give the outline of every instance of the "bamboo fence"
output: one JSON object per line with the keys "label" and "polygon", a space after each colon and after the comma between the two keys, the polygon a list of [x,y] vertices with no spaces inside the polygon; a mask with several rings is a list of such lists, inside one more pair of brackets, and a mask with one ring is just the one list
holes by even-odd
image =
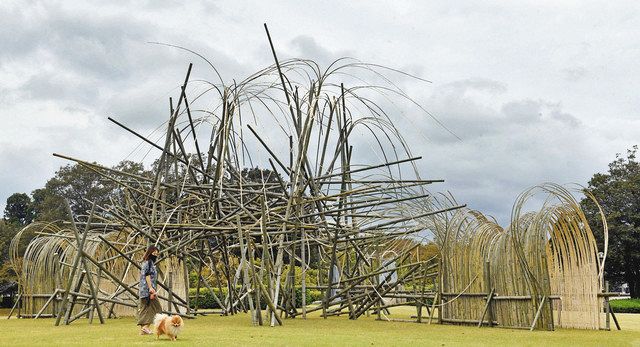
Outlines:
{"label": "bamboo fence", "polygon": [[[505,229],[479,212],[467,209],[462,209],[433,217],[433,226],[441,253],[442,267],[440,281],[442,310],[440,321],[452,323],[461,323],[518,328],[553,330],[555,326],[567,328],[598,329],[607,327],[601,317],[606,305],[609,309],[603,281],[603,265],[605,258],[599,259],[595,239],[584,214],[571,192],[562,186],[549,183],[526,190],[517,200],[513,209],[510,226]],[[524,207],[537,194],[545,195],[542,205],[537,212],[523,212]],[[603,237],[607,240],[606,222],[603,218],[605,228]]]}

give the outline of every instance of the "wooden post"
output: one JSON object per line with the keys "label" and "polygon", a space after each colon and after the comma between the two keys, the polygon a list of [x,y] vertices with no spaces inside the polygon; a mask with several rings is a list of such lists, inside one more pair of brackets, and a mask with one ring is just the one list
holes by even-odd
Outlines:
{"label": "wooden post", "polygon": [[439,274],[440,280],[441,278],[439,285],[437,282],[436,287],[437,294],[438,299],[437,304],[438,316],[438,324],[442,324],[443,314],[443,307],[442,302],[443,300],[442,295],[442,291],[443,293],[445,286],[444,287],[445,272],[444,263],[441,258],[439,260],[440,265],[439,269],[440,273]]}
{"label": "wooden post", "polygon": [[554,299],[548,298],[549,312],[549,316],[550,318],[548,324],[548,330],[551,331],[555,331],[555,327],[553,311],[553,305]]}
{"label": "wooden post", "polygon": [[617,319],[613,310],[610,306],[610,300],[608,303],[609,311],[614,322],[616,326],[617,330],[621,330],[621,328],[619,324]]}
{"label": "wooden post", "polygon": [[[438,303],[440,295],[440,292],[438,292],[436,287],[436,293],[434,298],[433,299],[431,310],[429,316],[428,324],[431,324],[433,316],[434,313],[436,308],[436,304]],[[440,311],[440,307],[437,307],[438,311]]]}
{"label": "wooden post", "polygon": [[[87,281],[89,285],[90,293],[93,300],[93,304],[96,312],[97,312],[99,318],[100,324],[104,324],[104,319],[98,298],[98,290],[94,284],[92,277],[92,273],[86,261],[83,257],[82,262],[84,267],[87,274]],[[93,317],[93,308],[90,311],[90,323],[92,323]],[[85,233],[87,232],[89,231],[85,231]]]}
{"label": "wooden post", "polygon": [[[67,294],[70,298],[70,299],[67,306],[65,316],[65,325],[68,325],[70,322],[71,315],[77,299],[77,295],[72,293],[67,293]],[[81,287],[85,276],[86,276],[86,271],[82,271],[78,277],[73,292],[76,293],[80,292]]]}
{"label": "wooden post", "polygon": [[189,275],[186,256],[182,258],[184,275],[185,292],[186,310],[186,314],[189,315],[191,310],[190,307],[189,290],[190,286],[189,279]]}
{"label": "wooden post", "polygon": [[[489,327],[493,326],[494,317],[493,306],[491,303],[494,294],[494,290],[492,284],[491,270],[490,263],[487,259],[484,264],[485,293],[487,293],[486,312],[487,312],[488,324]],[[482,317],[480,320],[479,327],[481,326],[482,322]]]}
{"label": "wooden post", "polygon": [[173,273],[172,271],[168,271],[167,278],[167,284],[168,290],[169,288],[168,294],[167,311],[172,311],[173,295]]}
{"label": "wooden post", "polygon": [[[605,296],[604,299],[604,307],[606,316],[605,325],[605,329],[609,331],[610,329],[611,331],[610,322],[610,313],[609,296]],[[605,293],[609,293],[609,281],[605,281]]]}
{"label": "wooden post", "polygon": [[421,323],[422,321],[422,298],[416,302],[416,323]]}
{"label": "wooden post", "polygon": [[255,318],[260,326],[264,325],[263,324],[262,314],[261,307],[261,295],[262,295],[260,290],[255,290],[257,280],[254,261],[255,257],[255,245],[253,240],[249,239],[248,245],[250,262],[249,263],[249,267],[251,278],[253,285],[255,301],[256,305],[255,310]]}
{"label": "wooden post", "polygon": [[[13,313],[19,305],[20,301],[22,297],[22,293],[19,293],[16,298],[15,302],[7,317],[8,320],[11,317]],[[19,319],[19,316],[18,317]]]}
{"label": "wooden post", "polygon": [[[198,271],[195,300],[195,312],[197,313],[198,310],[200,305],[200,292],[201,284],[200,280],[202,276],[203,261],[199,261],[198,270]],[[204,241],[200,241],[200,247],[201,251],[204,248],[203,243],[204,245]],[[194,132],[193,136],[195,137],[196,134]],[[190,117],[190,122],[191,122],[191,118]],[[193,124],[191,123],[192,128]],[[197,154],[200,155],[200,153]]]}
{"label": "wooden post", "polygon": [[20,318],[22,318],[21,313],[22,313],[23,303],[24,296],[20,296],[19,300],[17,300],[17,305],[18,303],[17,310],[18,308],[17,316],[18,320]]}
{"label": "wooden post", "polygon": [[61,263],[60,255],[57,251],[54,255],[53,269],[55,269],[54,278],[54,284],[57,291],[52,306],[52,311],[54,316],[58,315],[59,310],[59,306],[60,294],[62,291]]}
{"label": "wooden post", "polygon": [[[96,299],[97,299],[100,292],[100,285],[102,278],[102,271],[103,270],[99,269],[97,271],[97,277],[95,285],[95,293]],[[99,303],[95,303],[98,305],[99,305]],[[108,319],[108,314],[106,318]]]}
{"label": "wooden post", "polygon": [[[301,280],[302,302],[302,318],[306,319],[307,306],[306,299],[306,272],[307,268],[306,251],[306,231],[304,227],[300,228],[301,232],[301,262],[302,260],[301,268]],[[300,215],[301,213],[302,206],[300,203]]]}
{"label": "wooden post", "polygon": [[[70,291],[78,270],[80,266],[80,262],[82,257],[82,253],[84,242],[88,233],[84,232],[78,246],[77,245],[76,253],[70,274],[65,289],[63,293],[63,300],[61,304],[59,313],[56,318],[55,325],[58,326],[62,317],[65,313],[64,310],[65,310],[70,297]],[[67,207],[71,218],[73,221],[73,217],[70,206],[67,200]]]}
{"label": "wooden post", "polygon": [[[424,267],[426,268],[422,272],[422,284],[420,290],[420,296],[417,302],[417,323],[422,323],[422,308],[425,303],[424,292],[425,294],[426,287],[427,273],[428,267]],[[419,263],[420,259],[420,247],[416,248],[417,260]],[[430,314],[428,305],[426,307],[429,314]],[[414,289],[414,295],[418,295]]]}
{"label": "wooden post", "polygon": [[563,302],[561,297],[558,301],[558,321],[557,325],[560,327],[562,327],[562,320],[561,322],[562,314]]}
{"label": "wooden post", "polygon": [[[97,290],[92,279],[92,273],[87,261],[84,257],[81,257],[81,262],[84,269],[83,273],[86,273],[86,278],[89,285],[90,293],[93,300],[93,304],[95,309],[97,313],[101,324],[104,324],[104,319],[99,302],[97,298]],[[78,247],[77,249],[78,253],[82,256],[86,236],[89,232],[89,227],[92,219],[94,215],[96,205],[94,200],[92,207],[82,238],[79,234],[72,217],[73,230]],[[90,323],[92,323],[93,317],[93,309],[89,310],[90,316]],[[69,213],[72,213],[69,206]]]}
{"label": "wooden post", "polygon": [[489,313],[489,319],[488,324],[491,328],[493,322],[493,318],[491,316],[491,309],[490,309],[492,301],[494,295],[494,291],[493,288],[487,296],[486,301],[486,303],[483,312],[479,319],[478,323],[478,327],[479,329],[482,325],[484,318],[485,314]]}
{"label": "wooden post", "polygon": [[543,296],[538,308],[531,326],[529,330],[532,331],[534,330],[537,322],[540,316],[544,306],[546,299],[547,299],[546,296]]}
{"label": "wooden post", "polygon": [[236,219],[241,258],[239,267],[240,266],[242,270],[243,283],[243,287],[247,290],[247,297],[249,305],[252,322],[254,326],[258,325],[257,317],[256,317],[254,309],[254,304],[251,291],[252,286],[250,286],[249,269],[247,263],[247,246],[245,242],[242,228],[241,223],[240,216],[236,214]]}

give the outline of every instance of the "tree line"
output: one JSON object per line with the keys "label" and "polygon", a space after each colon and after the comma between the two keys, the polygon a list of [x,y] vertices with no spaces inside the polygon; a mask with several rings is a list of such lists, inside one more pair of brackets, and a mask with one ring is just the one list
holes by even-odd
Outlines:
{"label": "tree line", "polygon": [[[616,287],[623,283],[628,283],[631,298],[640,298],[640,164],[637,159],[638,146],[634,146],[627,151],[626,155],[618,154],[615,160],[609,164],[609,170],[604,173],[597,173],[589,180],[587,188],[596,198],[604,212],[608,226],[608,236],[609,250],[605,264],[605,278]],[[599,212],[592,200],[584,198],[581,202],[582,207],[593,230],[600,250],[603,245],[603,234],[597,231],[603,228]]]}

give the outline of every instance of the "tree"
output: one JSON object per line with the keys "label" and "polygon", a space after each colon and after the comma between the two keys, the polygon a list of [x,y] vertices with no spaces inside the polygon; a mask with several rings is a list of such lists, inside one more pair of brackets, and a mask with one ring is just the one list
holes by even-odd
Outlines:
{"label": "tree", "polygon": [[27,194],[21,193],[15,193],[8,197],[6,202],[6,206],[4,212],[4,218],[11,223],[16,223],[22,225],[30,224],[33,220],[34,214],[31,198]]}
{"label": "tree", "polygon": [[241,175],[243,180],[254,183],[275,183],[279,182],[279,174],[269,169],[262,169],[255,167],[257,168],[245,168],[241,171]]}
{"label": "tree", "polygon": [[[0,287],[5,287],[17,281],[17,276],[12,264],[8,261],[10,257],[9,250],[11,243],[16,234],[24,227],[16,222],[10,223],[4,219],[0,219]],[[23,232],[19,242],[17,251],[20,255],[24,254],[25,250],[32,239],[36,236],[34,230],[28,230]],[[19,267],[20,262],[16,265]]]}
{"label": "tree", "polygon": [[[0,287],[15,281],[15,274],[11,268],[8,261],[9,257],[9,250],[10,244],[15,235],[26,225],[32,222],[35,215],[31,198],[27,194],[21,193],[14,193],[7,199],[4,214],[4,219],[0,219]],[[19,251],[23,251],[26,246],[25,242],[21,242],[19,246]]]}
{"label": "tree", "polygon": [[16,234],[20,228],[17,224],[13,223],[9,223],[4,220],[0,220],[0,266],[9,259],[9,246],[12,239]]}
{"label": "tree", "polygon": [[[52,178],[47,181],[44,188],[37,189],[32,192],[33,200],[33,207],[35,214],[35,220],[44,221],[69,220],[65,199],[68,201],[75,216],[88,214],[94,201],[97,205],[105,207],[110,204],[111,199],[117,200],[121,198],[122,193],[119,186],[115,182],[103,177],[97,173],[78,164],[62,166]],[[144,170],[143,164],[130,161],[123,161],[112,168],[123,172],[145,176],[150,174]]]}
{"label": "tree", "polygon": [[[588,183],[588,188],[598,201],[604,212],[609,230],[609,245],[605,268],[605,277],[615,284],[628,283],[630,288],[630,294],[632,298],[640,298],[640,164],[636,159],[638,147],[634,146],[631,150],[627,150],[627,156],[617,155],[615,160],[609,164],[609,169],[607,173],[596,173]],[[590,224],[597,228],[603,228],[597,207],[586,197],[581,203]],[[596,237],[601,248],[603,243],[603,233],[596,233]]]}
{"label": "tree", "polygon": [[32,192],[33,202],[33,207],[36,221],[44,221],[51,222],[69,219],[68,212],[66,208],[66,204],[63,197],[58,195],[54,190],[45,188],[36,189]]}
{"label": "tree", "polygon": [[90,209],[93,201],[102,206],[106,205],[109,201],[109,197],[113,187],[108,184],[105,184],[105,180],[98,174],[78,164],[61,167],[56,173],[46,184],[45,189],[54,194],[64,199],[68,200],[74,215],[86,215]]}
{"label": "tree", "polygon": [[128,160],[123,160],[115,166],[114,165],[113,169],[124,172],[132,174],[136,174],[138,175],[145,176],[145,175],[149,176],[150,174],[149,172],[145,171],[143,163],[139,163]]}

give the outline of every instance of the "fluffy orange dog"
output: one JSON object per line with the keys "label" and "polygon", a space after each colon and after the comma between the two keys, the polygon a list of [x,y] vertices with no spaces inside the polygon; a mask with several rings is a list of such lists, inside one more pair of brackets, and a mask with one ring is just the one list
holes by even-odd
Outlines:
{"label": "fluffy orange dog", "polygon": [[169,316],[165,314],[156,314],[154,318],[154,325],[156,329],[157,338],[158,340],[161,335],[166,334],[171,340],[175,340],[181,331],[184,326],[183,319],[178,315]]}

